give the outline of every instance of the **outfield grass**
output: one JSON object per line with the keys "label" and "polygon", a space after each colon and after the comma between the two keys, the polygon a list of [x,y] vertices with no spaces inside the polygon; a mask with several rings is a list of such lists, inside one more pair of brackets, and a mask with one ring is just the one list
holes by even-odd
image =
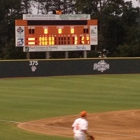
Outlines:
{"label": "outfield grass", "polygon": [[82,110],[86,110],[91,113],[98,112],[114,111],[117,110],[140,109],[140,74],[130,75],[104,75],[82,76],[76,76],[54,77],[48,77],[26,78],[14,78],[0,79],[0,139],[5,140],[49,140],[67,140],[71,138],[66,138],[36,134],[22,130],[16,127],[15,123],[6,121],[10,121],[21,122],[40,119],[53,117],[67,115],[73,115],[78,113]]}

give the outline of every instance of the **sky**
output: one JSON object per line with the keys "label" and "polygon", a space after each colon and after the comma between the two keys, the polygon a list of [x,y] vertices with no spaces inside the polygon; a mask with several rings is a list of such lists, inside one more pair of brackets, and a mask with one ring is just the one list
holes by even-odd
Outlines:
{"label": "sky", "polygon": [[[132,1],[134,7],[140,7],[140,2],[137,1],[139,0],[124,0],[127,1]],[[36,8],[32,8],[33,10],[33,14],[37,14],[37,12]]]}
{"label": "sky", "polygon": [[124,0],[127,1],[132,1],[133,3],[134,8],[135,7],[140,6],[140,3],[138,1],[134,0]]}

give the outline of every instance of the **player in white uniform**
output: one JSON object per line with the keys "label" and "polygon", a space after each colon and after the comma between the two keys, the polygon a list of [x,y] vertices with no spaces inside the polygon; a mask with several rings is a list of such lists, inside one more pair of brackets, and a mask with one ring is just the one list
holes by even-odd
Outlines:
{"label": "player in white uniform", "polygon": [[82,111],[80,114],[80,118],[76,119],[72,125],[72,127],[74,134],[74,140],[85,140],[86,135],[89,136],[89,133],[87,132],[88,128],[88,121],[86,120],[87,114],[87,112],[86,111]]}

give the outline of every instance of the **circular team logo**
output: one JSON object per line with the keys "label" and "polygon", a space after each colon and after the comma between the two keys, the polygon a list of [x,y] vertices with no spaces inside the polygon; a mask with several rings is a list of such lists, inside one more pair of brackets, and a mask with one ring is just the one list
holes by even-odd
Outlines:
{"label": "circular team logo", "polygon": [[17,31],[20,35],[23,31],[22,27],[18,27],[17,30]]}

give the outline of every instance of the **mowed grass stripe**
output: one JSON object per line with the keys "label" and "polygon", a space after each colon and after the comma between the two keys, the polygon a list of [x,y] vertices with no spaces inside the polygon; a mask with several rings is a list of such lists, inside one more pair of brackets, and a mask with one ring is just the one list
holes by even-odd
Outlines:
{"label": "mowed grass stripe", "polygon": [[[53,117],[70,115],[74,115],[78,113],[82,110],[86,110],[91,113],[97,112],[101,112],[130,109],[140,109],[140,74],[130,75],[103,75],[75,76],[53,77],[47,77],[25,78],[18,78],[0,79],[0,120],[7,120],[21,122],[40,119]],[[5,122],[0,122],[0,138],[3,140],[24,140],[22,139],[31,140],[67,140],[70,138],[65,138],[36,134],[19,129],[11,123]]]}
{"label": "mowed grass stripe", "polygon": [[[10,110],[10,107],[12,107],[13,112],[18,110],[20,114],[20,112],[27,111],[31,117],[30,110],[35,113],[36,118],[41,117],[41,115],[37,112],[39,108],[45,116],[42,117],[51,117],[52,113],[52,110],[56,110],[56,115],[59,110],[63,112],[67,109],[62,115],[67,115],[67,113],[70,113],[68,109],[71,108],[75,108],[76,111],[71,112],[72,114],[79,110],[84,109],[82,108],[88,109],[92,112],[99,112],[113,109],[113,110],[118,110],[118,106],[123,107],[125,109],[132,108],[139,105],[139,93],[140,89],[136,88],[139,83],[138,76],[134,75],[134,79],[129,79],[128,77],[133,75],[101,75],[95,76],[87,76],[55,77],[37,78],[5,79],[1,79],[6,87],[1,85],[2,89],[0,95],[2,100],[1,103]],[[102,105],[107,106],[106,110],[102,110]],[[47,109],[48,114],[42,111]],[[128,107],[125,105],[128,104]],[[115,105],[117,108],[115,109]],[[9,86],[6,85],[9,84]]]}

